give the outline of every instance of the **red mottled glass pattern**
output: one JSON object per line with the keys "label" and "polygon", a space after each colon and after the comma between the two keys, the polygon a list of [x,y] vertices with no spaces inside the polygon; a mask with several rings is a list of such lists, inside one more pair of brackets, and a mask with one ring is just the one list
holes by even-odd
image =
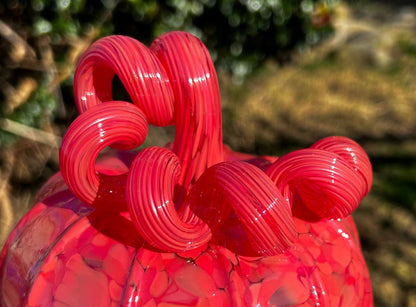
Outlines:
{"label": "red mottled glass pattern", "polygon": [[[208,51],[199,39],[185,32],[170,32],[157,38],[149,48],[127,36],[111,36],[98,40],[81,57],[75,74],[74,89],[76,104],[80,114],[65,133],[60,153],[60,170],[38,192],[35,205],[23,218],[11,233],[0,256],[0,306],[142,306],[151,307],[200,306],[373,306],[371,283],[354,222],[351,214],[370,190],[372,182],[372,168],[367,155],[357,143],[345,137],[328,137],[317,142],[309,148],[295,151],[281,157],[255,156],[235,152],[223,145],[220,97],[216,73]],[[145,140],[149,124],[160,126],[175,125],[175,140],[164,148],[152,146],[134,152]],[[113,101],[111,84],[115,74],[121,81],[133,102]]]}

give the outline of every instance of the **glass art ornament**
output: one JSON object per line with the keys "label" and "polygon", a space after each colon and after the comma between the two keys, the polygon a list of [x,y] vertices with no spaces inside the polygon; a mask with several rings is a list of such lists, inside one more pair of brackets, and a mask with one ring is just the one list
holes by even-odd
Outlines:
{"label": "glass art ornament", "polygon": [[[367,155],[357,143],[344,137],[331,137],[320,140],[309,148],[295,151],[281,157],[255,156],[235,152],[223,145],[220,97],[216,73],[208,51],[199,39],[185,32],[170,32],[159,37],[148,47],[127,36],[110,36],[97,40],[81,57],[75,73],[74,92],[79,115],[66,132],[60,152],[60,170],[38,192],[35,205],[22,219],[11,233],[0,256],[0,306],[160,306],[373,306],[372,291],[368,271],[361,250],[358,234],[351,215],[372,185],[372,168]],[[176,125],[174,142],[163,148],[154,146],[133,152],[146,138],[149,123],[156,126]],[[116,74],[133,102],[112,101],[112,81]]]}

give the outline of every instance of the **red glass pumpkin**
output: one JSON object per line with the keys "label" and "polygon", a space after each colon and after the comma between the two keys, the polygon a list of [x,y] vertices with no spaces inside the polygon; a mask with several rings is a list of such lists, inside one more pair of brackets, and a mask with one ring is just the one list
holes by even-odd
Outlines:
{"label": "red glass pumpkin", "polygon": [[[64,138],[60,154],[61,172],[53,176],[38,193],[37,202],[11,233],[0,256],[0,306],[304,306],[372,306],[372,292],[368,271],[362,255],[357,231],[350,215],[370,189],[372,181],[371,163],[358,143],[343,137],[324,138],[309,148],[290,153],[280,158],[264,156],[258,157],[234,152],[222,144],[221,111],[217,76],[205,46],[192,35],[181,32],[170,32],[156,39],[149,48],[129,37],[111,36],[97,41],[85,53],[78,64],[74,84],[76,102],[80,115],[69,128]],[[148,123],[159,126],[176,125],[174,143],[165,148],[149,147],[137,153],[129,151],[139,146],[146,137]],[[134,103],[112,100],[111,84],[114,74],[118,75]],[[100,155],[107,146],[114,148]]]}

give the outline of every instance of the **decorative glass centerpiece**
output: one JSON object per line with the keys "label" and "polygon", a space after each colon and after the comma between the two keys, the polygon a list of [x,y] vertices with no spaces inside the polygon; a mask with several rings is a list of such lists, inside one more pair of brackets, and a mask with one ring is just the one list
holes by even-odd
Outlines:
{"label": "decorative glass centerpiece", "polygon": [[[0,306],[7,306],[229,306],[372,306],[372,291],[368,271],[361,251],[358,234],[351,215],[372,185],[372,169],[367,155],[357,143],[344,137],[331,137],[320,140],[309,148],[295,151],[281,157],[253,156],[236,152],[223,145],[220,97],[216,73],[208,51],[199,39],[185,32],[171,32],[157,38],[149,48],[127,36],[111,36],[98,40],[84,54],[78,64],[74,81],[75,101],[80,114],[65,133],[60,153],[60,170],[38,192],[36,204],[23,218],[11,233],[0,256]],[[176,125],[174,142],[164,147],[150,147],[134,152],[146,138],[149,123],[156,126]],[[119,77],[133,103],[112,100],[112,82],[114,75]]]}

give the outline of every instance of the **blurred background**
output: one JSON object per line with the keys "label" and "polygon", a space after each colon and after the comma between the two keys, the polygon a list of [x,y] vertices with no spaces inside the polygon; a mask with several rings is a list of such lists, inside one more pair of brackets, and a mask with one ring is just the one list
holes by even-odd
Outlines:
{"label": "blurred background", "polygon": [[[164,32],[177,29],[191,32],[203,40],[213,57],[218,73],[222,98],[224,141],[236,150],[260,154],[281,155],[290,151],[308,146],[320,138],[331,135],[344,135],[358,141],[369,154],[374,169],[374,184],[372,190],[354,214],[361,236],[363,251],[371,273],[376,306],[416,306],[416,96],[416,6],[413,1],[265,0],[142,1],[138,0],[119,1],[115,0],[88,1],[84,0],[37,0],[27,1],[3,0],[0,5],[0,244],[2,246],[10,230],[32,205],[37,190],[58,168],[58,152],[62,136],[70,123],[77,115],[73,102],[72,86],[74,69],[81,53],[95,40],[109,34],[129,35],[147,44]],[[154,128],[146,140],[147,144],[162,145],[173,139],[173,130]],[[117,97],[128,99],[116,77],[113,87]]]}

